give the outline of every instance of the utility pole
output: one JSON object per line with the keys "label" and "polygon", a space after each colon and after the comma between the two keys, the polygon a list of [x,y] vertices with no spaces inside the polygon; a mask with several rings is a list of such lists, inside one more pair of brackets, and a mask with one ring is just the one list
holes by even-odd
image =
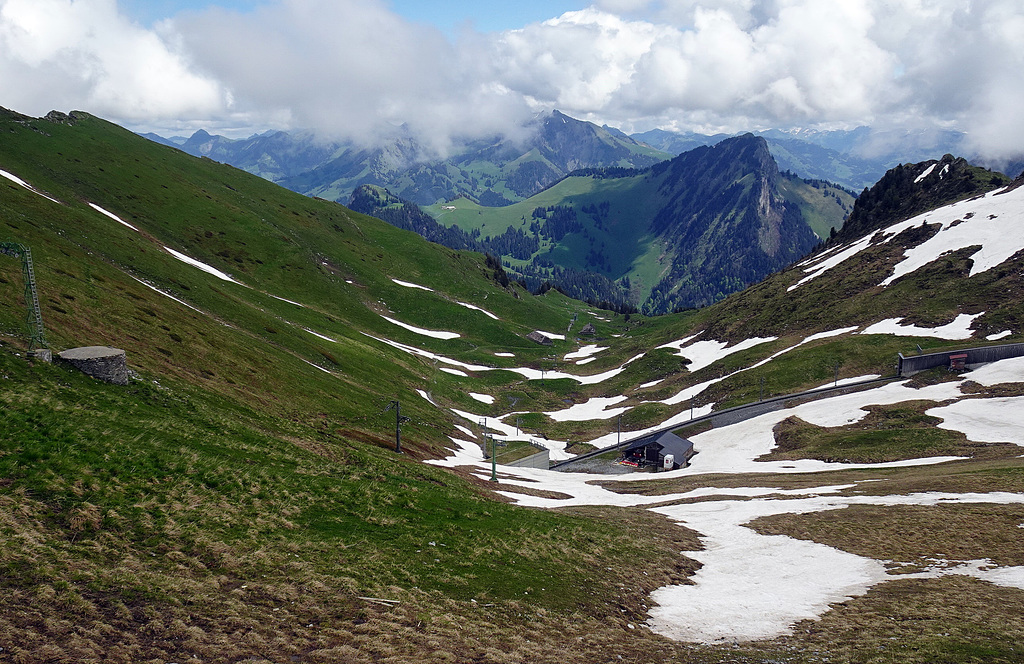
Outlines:
{"label": "utility pole", "polygon": [[497,482],[498,480],[496,472],[496,448],[495,450],[496,443],[495,439],[492,435],[490,438],[491,446],[491,451],[492,471],[490,480],[493,482]]}
{"label": "utility pole", "polygon": [[396,444],[395,449],[395,453],[402,453],[401,446],[401,424],[410,420],[410,417],[402,417],[400,409],[400,402],[397,400],[392,400],[389,403],[384,412],[386,412],[394,406],[396,412],[395,435]]}

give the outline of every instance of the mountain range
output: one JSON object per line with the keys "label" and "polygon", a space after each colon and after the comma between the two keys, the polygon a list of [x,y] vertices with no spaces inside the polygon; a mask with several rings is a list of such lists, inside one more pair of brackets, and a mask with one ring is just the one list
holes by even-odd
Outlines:
{"label": "mountain range", "polygon": [[[548,280],[564,289],[571,287],[574,276],[594,273],[620,286],[623,296],[566,291],[584,299],[627,300],[649,314],[708,305],[795,261],[840,227],[853,205],[853,194],[825,182],[804,180],[779,170],[764,139],[750,134],[695,149],[645,169],[581,169],[526,201],[499,208],[487,208],[463,198],[422,209],[448,229],[470,232],[485,248],[505,258],[506,268],[532,282]],[[366,207],[355,197],[352,204],[361,211],[384,217],[383,204]]]}
{"label": "mountain range", "polygon": [[[423,206],[464,197],[491,208],[525,200],[577,168],[645,167],[698,147],[714,145],[734,135],[652,130],[628,135],[617,129],[577,120],[557,111],[539,116],[513,137],[456,142],[447,155],[439,155],[403,131],[377,146],[334,141],[307,131],[293,132],[274,131],[234,140],[199,130],[190,137],[165,138],[149,133],[146,138],[235,166],[302,193],[347,203],[356,187],[367,183],[389,189],[394,195]],[[900,163],[916,163],[948,154],[962,154],[966,135],[953,131],[912,133],[859,128],[851,130],[760,131],[780,169],[808,179],[829,181],[856,192],[875,183],[890,168]],[[1024,170],[1024,163],[983,164],[1014,175]]]}
{"label": "mountain range", "polygon": [[[660,316],[604,312],[552,289],[534,295],[482,253],[448,248],[333,202],[301,195],[233,167],[154,143],[83,112],[35,118],[0,110],[0,215],[10,239],[31,248],[46,335],[54,349],[110,345],[126,350],[132,377],[127,386],[104,384],[62,365],[26,361],[25,285],[18,260],[0,259],[0,515],[4,602],[0,607],[0,654],[22,661],[346,661],[715,662],[1012,661],[1019,660],[1022,466],[1019,415],[1024,372],[1009,359],[963,376],[943,367],[890,382],[897,356],[1019,342],[1024,326],[1023,178],[1012,181],[950,157],[895,168],[858,198],[846,228],[812,254],[709,306]],[[732,210],[728,199],[756,199],[764,212],[747,227],[746,243],[792,252],[775,232],[804,223],[765,184],[787,182],[757,137],[740,136],[619,179],[580,174],[566,181],[593,187],[644,181],[656,195],[668,183],[650,218],[659,230],[708,208]],[[676,430],[699,450],[689,469],[627,478],[525,469],[488,463],[543,449],[563,458],[663,427]],[[610,226],[615,199],[578,201],[581,213]],[[734,159],[712,167],[725,151],[762,164],[761,179],[739,173]],[[525,220],[554,232],[570,215],[546,208]],[[731,407],[756,403],[757,416],[736,423]],[[826,398],[803,391],[827,385],[846,391]],[[778,622],[780,631],[753,634],[748,627]],[[677,602],[679,589],[711,594]]]}

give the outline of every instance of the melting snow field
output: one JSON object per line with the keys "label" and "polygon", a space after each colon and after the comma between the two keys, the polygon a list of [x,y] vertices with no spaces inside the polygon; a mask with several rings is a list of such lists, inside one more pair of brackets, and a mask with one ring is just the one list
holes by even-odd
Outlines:
{"label": "melting snow field", "polygon": [[[701,534],[704,550],[683,553],[703,564],[687,585],[667,586],[654,592],[647,627],[658,633],[677,640],[710,643],[767,639],[786,634],[797,620],[818,619],[832,604],[862,595],[875,585],[896,578],[931,578],[952,574],[969,575],[999,585],[1024,589],[1024,567],[999,567],[988,561],[937,561],[932,568],[913,574],[890,575],[886,562],[850,554],[825,545],[783,536],[762,536],[744,525],[762,516],[811,513],[857,505],[929,505],[959,503],[1024,504],[1024,493],[925,493],[884,496],[840,495],[857,484],[786,490],[770,488],[704,488],[671,495],[646,496],[611,491],[593,483],[610,479],[603,475],[504,467],[501,484],[510,488],[520,486],[557,492],[569,498],[547,498],[508,491],[498,492],[523,505],[544,508],[584,505],[607,505],[647,509],[663,514]],[[856,468],[867,469],[942,463],[952,457],[928,458],[885,464],[848,464],[814,461],[756,462],[757,458],[774,448],[773,426],[791,415],[820,426],[834,427],[857,422],[868,414],[866,406],[924,400],[937,403],[928,413],[944,419],[941,426],[964,432],[971,440],[1015,443],[1024,447],[1024,397],[980,398],[961,390],[962,380],[988,386],[1024,382],[1024,357],[987,365],[963,375],[961,382],[946,382],[915,389],[902,383],[821,399],[708,431],[692,438],[698,452],[690,467],[656,475],[638,473],[614,478],[629,482],[711,473],[799,473]],[[476,466],[479,477],[490,477],[478,444],[454,438],[453,456],[433,463],[449,466]],[[548,415],[600,417],[617,409],[604,410],[620,399],[616,397],[589,401]],[[491,418],[487,428],[511,435],[511,427]],[[471,421],[480,421],[476,414],[453,411]],[[670,502],[696,498],[702,501],[664,506]]]}
{"label": "melting snow field", "polygon": [[694,372],[734,353],[765,343],[776,340],[777,337],[747,339],[732,346],[728,346],[725,342],[710,340],[700,341],[687,345],[694,337],[692,336],[682,340],[657,347],[660,348],[676,348],[678,356],[688,359],[690,363],[687,367],[690,372]]}
{"label": "melting snow field", "polygon": [[864,329],[860,334],[892,334],[897,336],[930,337],[952,340],[962,340],[971,338],[974,334],[970,327],[974,320],[984,314],[980,313],[975,315],[960,314],[949,324],[934,328],[923,328],[911,325],[904,325],[899,322],[903,319],[887,319],[874,324]]}
{"label": "melting snow field", "polygon": [[[931,262],[946,253],[973,246],[980,246],[971,256],[972,264],[970,277],[999,265],[1024,248],[1024,234],[1018,232],[1024,220],[1024,186],[1012,190],[998,189],[983,196],[959,202],[927,212],[879,231],[884,236],[883,243],[888,242],[905,230],[924,224],[939,225],[940,229],[934,236],[917,246],[906,251],[902,260],[896,264],[893,273],[879,284],[885,286]],[[871,245],[872,236],[860,239],[837,253],[828,252],[812,259],[804,268],[806,276],[790,287],[790,291],[832,269]]]}

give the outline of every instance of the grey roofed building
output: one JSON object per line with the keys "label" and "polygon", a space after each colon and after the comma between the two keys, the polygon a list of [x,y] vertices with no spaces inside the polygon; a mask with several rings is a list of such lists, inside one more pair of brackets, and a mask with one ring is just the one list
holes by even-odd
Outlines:
{"label": "grey roofed building", "polygon": [[553,345],[553,341],[548,337],[544,335],[537,331],[534,331],[527,335],[527,339],[543,345]]}
{"label": "grey roofed building", "polygon": [[672,469],[687,466],[690,460],[696,453],[692,442],[670,432],[644,437],[635,441],[622,451],[620,460],[638,467],[651,467],[662,468],[666,456],[671,455],[673,459]]}
{"label": "grey roofed building", "polygon": [[596,329],[592,323],[587,323],[585,327],[580,331],[579,335],[586,335],[591,336],[596,334]]}

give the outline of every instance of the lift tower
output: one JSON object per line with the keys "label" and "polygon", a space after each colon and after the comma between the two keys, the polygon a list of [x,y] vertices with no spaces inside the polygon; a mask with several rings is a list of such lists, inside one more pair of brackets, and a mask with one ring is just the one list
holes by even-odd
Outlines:
{"label": "lift tower", "polygon": [[25,291],[25,299],[27,310],[27,325],[29,336],[29,355],[46,358],[49,354],[48,345],[46,341],[37,291],[31,252],[27,246],[13,242],[0,242],[0,253],[17,258],[21,257]]}

